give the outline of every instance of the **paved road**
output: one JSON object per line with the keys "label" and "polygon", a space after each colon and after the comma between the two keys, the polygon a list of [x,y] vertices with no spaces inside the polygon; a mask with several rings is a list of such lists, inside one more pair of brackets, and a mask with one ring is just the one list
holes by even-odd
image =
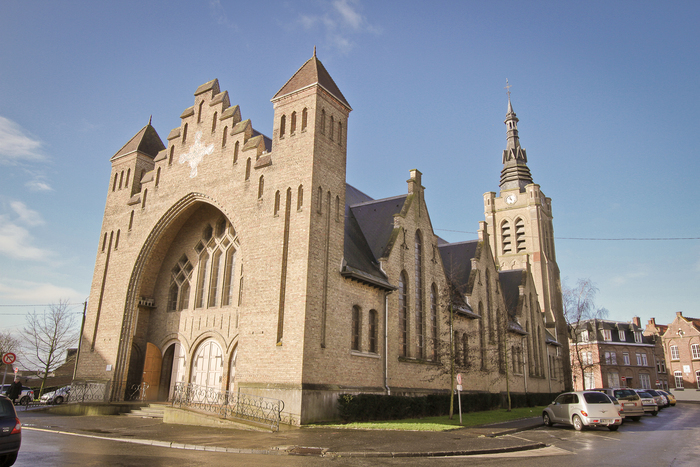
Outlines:
{"label": "paved road", "polygon": [[[186,450],[135,444],[89,437],[26,429],[23,433],[23,446],[16,466],[156,466],[202,466],[207,465],[226,466],[231,465],[313,467],[323,465],[333,465],[359,467],[383,465],[451,466],[499,466],[505,464],[537,467],[562,466],[571,467],[597,465],[606,466],[634,465],[639,466],[697,466],[700,458],[700,404],[680,404],[676,407],[665,409],[656,417],[645,416],[640,422],[627,422],[616,433],[604,429],[595,429],[578,432],[569,427],[558,426],[521,432],[502,437],[548,444],[546,448],[516,453],[446,458],[367,458],[357,457],[331,458],[225,453]],[[192,427],[193,435],[199,428]]]}

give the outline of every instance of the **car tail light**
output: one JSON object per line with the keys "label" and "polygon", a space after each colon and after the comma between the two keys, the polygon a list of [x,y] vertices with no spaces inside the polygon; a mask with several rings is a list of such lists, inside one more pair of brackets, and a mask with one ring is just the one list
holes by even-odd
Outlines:
{"label": "car tail light", "polygon": [[582,409],[581,413],[583,416],[588,417],[588,414],[584,411]]}
{"label": "car tail light", "polygon": [[12,431],[11,430],[11,434],[16,434],[21,432],[21,423],[19,419],[17,418],[15,418],[16,423]]}

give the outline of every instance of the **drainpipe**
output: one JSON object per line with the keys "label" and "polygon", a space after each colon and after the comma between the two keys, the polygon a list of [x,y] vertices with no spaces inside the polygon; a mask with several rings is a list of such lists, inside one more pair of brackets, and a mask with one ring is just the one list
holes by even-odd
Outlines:
{"label": "drainpipe", "polygon": [[525,394],[527,397],[528,389],[527,383],[529,368],[528,355],[527,340],[526,336],[523,336],[523,340],[524,344],[523,346],[524,350],[523,355],[523,366],[524,386]]}
{"label": "drainpipe", "polygon": [[388,296],[391,291],[385,291],[385,296],[384,331],[385,329],[384,336],[384,384],[386,395],[391,395],[391,391],[388,385]]}

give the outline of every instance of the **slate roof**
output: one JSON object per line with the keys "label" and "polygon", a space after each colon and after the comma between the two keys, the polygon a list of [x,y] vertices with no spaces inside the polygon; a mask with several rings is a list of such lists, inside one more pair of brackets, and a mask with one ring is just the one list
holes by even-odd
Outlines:
{"label": "slate roof", "polygon": [[[579,333],[583,330],[588,330],[590,333],[589,341],[596,341],[607,344],[633,344],[637,343],[634,338],[634,332],[638,332],[643,333],[644,329],[631,322],[615,321],[609,320],[594,319],[590,320],[581,321],[579,329]],[[653,336],[646,336],[642,335],[642,344],[653,344]],[[605,341],[603,335],[602,330],[611,330],[611,341]],[[619,335],[620,330],[625,331],[625,340],[621,341]]]}
{"label": "slate roof", "polygon": [[350,185],[346,184],[345,228],[344,261],[342,275],[387,289],[397,288],[388,282],[388,278],[380,268],[379,260],[383,255],[389,243],[393,229],[393,215],[401,211],[406,196],[375,200]]}
{"label": "slate roof", "polygon": [[517,269],[518,270],[499,271],[499,280],[501,287],[501,291],[504,297],[505,304],[508,310],[511,320],[515,318],[520,297],[520,292],[519,287],[523,282],[525,270]]}
{"label": "slate roof", "polygon": [[467,288],[471,271],[471,259],[475,257],[476,252],[478,245],[478,240],[473,240],[464,242],[439,244],[438,247],[447,278],[451,281],[454,290],[463,295],[467,292]]}
{"label": "slate roof", "polygon": [[111,159],[112,160],[133,152],[137,151],[146,155],[152,158],[155,158],[159,152],[165,148],[165,147],[156,131],[150,123],[145,126],[120,149]]}
{"label": "slate roof", "polygon": [[308,60],[299,69],[275,95],[272,100],[294,92],[315,84],[319,85],[332,95],[351,110],[351,107],[327,71],[314,52],[313,57]]}

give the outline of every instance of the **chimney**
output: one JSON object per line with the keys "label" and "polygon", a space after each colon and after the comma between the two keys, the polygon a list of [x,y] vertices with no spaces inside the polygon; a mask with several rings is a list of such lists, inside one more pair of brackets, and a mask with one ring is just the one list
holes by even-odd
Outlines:
{"label": "chimney", "polygon": [[648,326],[651,326],[656,327],[656,325],[655,318],[651,317],[653,318],[650,318],[648,322]]}
{"label": "chimney", "polygon": [[632,322],[633,320],[633,324],[638,327],[641,327],[641,324],[640,317],[638,317],[634,316]]}
{"label": "chimney", "polygon": [[683,318],[683,316],[681,311],[677,311],[676,313],[676,317],[679,318]]}

